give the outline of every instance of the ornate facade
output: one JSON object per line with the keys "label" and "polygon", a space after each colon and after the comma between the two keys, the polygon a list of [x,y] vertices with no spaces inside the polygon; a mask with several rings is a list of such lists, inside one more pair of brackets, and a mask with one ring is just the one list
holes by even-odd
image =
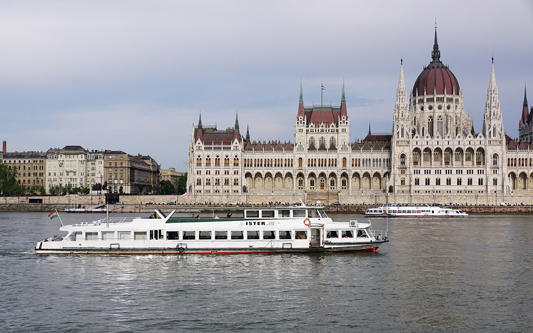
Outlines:
{"label": "ornate facade", "polygon": [[[295,126],[295,143],[251,141],[248,129],[245,137],[241,135],[237,118],[234,127],[221,131],[214,126],[203,126],[200,118],[198,126],[193,128],[189,149],[188,168],[188,192],[184,197],[185,201],[209,202],[247,201],[260,203],[273,201],[294,202],[298,196],[310,203],[316,200],[328,203],[339,201],[343,203],[416,202],[445,202],[497,204],[501,202],[532,202],[529,189],[533,190],[533,146],[522,141],[513,141],[505,134],[493,61],[491,67],[482,127],[479,133],[474,132],[472,116],[465,113],[462,90],[455,75],[441,60],[436,31],[430,64],[423,69],[408,96],[404,78],[402,61],[393,116],[393,135],[369,135],[362,141],[350,143],[349,119],[343,85],[340,107],[322,106],[304,107],[301,87]],[[525,102],[526,118],[522,117],[520,126],[533,123]]]}

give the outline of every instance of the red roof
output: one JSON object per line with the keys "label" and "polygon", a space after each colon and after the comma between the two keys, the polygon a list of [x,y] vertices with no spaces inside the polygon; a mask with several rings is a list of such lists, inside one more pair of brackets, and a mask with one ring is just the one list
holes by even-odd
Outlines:
{"label": "red roof", "polygon": [[429,95],[438,94],[460,95],[460,89],[459,84],[453,73],[449,69],[448,67],[439,62],[433,62],[425,68],[418,77],[413,87],[413,94],[422,96],[425,94]]}

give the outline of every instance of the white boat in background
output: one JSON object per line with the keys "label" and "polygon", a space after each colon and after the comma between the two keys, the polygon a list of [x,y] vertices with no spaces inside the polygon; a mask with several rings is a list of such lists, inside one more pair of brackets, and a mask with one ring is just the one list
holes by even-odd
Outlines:
{"label": "white boat in background", "polygon": [[173,218],[174,210],[167,216],[159,210],[155,210],[154,218],[139,217],[133,218],[106,218],[94,221],[62,226],[60,230],[67,234],[45,239],[37,243],[35,250],[37,254],[70,253],[115,254],[228,254],[253,253],[327,252],[377,251],[380,245],[388,241],[386,231],[372,231],[370,223],[360,223],[354,220],[343,222],[334,222],[327,216],[322,207],[292,206],[288,207],[244,209],[242,217],[218,218]]}
{"label": "white boat in background", "polygon": [[450,218],[467,217],[468,214],[457,209],[439,205],[440,204],[403,204],[389,203],[387,204],[383,204],[376,208],[368,208],[363,215],[366,217],[392,217],[415,218]]}
{"label": "white boat in background", "polygon": [[98,204],[87,208],[83,206],[79,208],[67,208],[66,207],[65,212],[70,213],[105,213],[106,211],[106,207],[105,209],[106,204]]}

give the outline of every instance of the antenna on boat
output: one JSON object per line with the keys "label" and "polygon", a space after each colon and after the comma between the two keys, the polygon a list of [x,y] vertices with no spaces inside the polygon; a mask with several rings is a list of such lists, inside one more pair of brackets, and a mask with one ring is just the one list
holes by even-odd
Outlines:
{"label": "antenna on boat", "polygon": [[300,197],[298,197],[298,199],[301,203],[303,207],[306,207],[305,203],[302,201]]}

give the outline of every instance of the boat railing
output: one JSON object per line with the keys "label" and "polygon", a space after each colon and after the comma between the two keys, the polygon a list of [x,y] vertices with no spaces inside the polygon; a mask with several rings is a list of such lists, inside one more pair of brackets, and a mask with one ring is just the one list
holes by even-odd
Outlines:
{"label": "boat railing", "polygon": [[388,239],[388,231],[386,230],[371,230],[372,234],[376,240],[379,240]]}
{"label": "boat railing", "polygon": [[107,223],[109,220],[109,223],[122,223],[131,222],[136,218],[134,217],[113,217],[108,219],[104,218],[97,221],[98,222],[103,223]]}

